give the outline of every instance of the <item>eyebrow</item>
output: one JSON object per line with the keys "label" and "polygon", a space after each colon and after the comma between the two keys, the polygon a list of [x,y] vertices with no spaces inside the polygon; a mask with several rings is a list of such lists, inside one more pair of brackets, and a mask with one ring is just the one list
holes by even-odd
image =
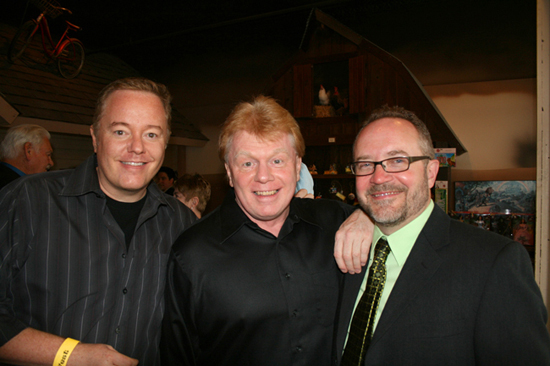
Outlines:
{"label": "eyebrow", "polygon": [[[285,148],[277,148],[279,149],[275,149],[271,155],[272,156],[282,153],[283,153],[290,156],[291,155],[287,149]],[[254,158],[252,154],[251,155],[249,151],[239,151],[238,153],[234,155],[234,158],[239,158],[237,157],[244,156]]]}
{"label": "eyebrow", "polygon": [[[129,128],[131,124],[130,124],[126,122],[118,122],[114,121],[116,122],[110,122],[112,123],[108,126],[112,128],[114,127],[123,126]],[[163,130],[161,126],[155,125],[146,125],[146,129],[151,129],[149,128],[157,129],[161,131]]]}
{"label": "eyebrow", "polygon": [[[403,150],[393,150],[386,153],[385,154],[389,157],[387,158],[402,156],[409,156],[411,155],[407,152]],[[373,159],[369,156],[371,155],[363,155],[365,156],[360,156],[355,160],[359,161],[363,161]]]}

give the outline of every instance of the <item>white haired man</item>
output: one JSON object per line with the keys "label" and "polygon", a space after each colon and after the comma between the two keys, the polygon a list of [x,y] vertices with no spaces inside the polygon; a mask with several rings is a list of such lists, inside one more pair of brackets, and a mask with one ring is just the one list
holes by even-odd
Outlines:
{"label": "white haired man", "polygon": [[52,158],[53,149],[50,143],[50,133],[40,125],[26,124],[11,127],[0,145],[0,189],[12,181],[24,175],[34,174],[48,171],[54,164]]}

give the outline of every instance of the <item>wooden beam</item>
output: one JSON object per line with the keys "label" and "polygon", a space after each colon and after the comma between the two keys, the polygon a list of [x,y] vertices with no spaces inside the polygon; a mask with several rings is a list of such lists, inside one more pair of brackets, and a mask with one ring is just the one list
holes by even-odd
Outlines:
{"label": "wooden beam", "polygon": [[15,109],[0,95],[0,117],[1,117],[9,123],[11,124],[18,116],[19,112]]}
{"label": "wooden beam", "polygon": [[536,231],[535,276],[536,280],[540,287],[546,306],[550,311],[550,272],[549,268],[550,260],[550,218],[548,214],[550,210],[550,89],[549,81],[550,77],[550,54],[549,50],[550,34],[550,0],[537,0],[537,140],[537,174]]}

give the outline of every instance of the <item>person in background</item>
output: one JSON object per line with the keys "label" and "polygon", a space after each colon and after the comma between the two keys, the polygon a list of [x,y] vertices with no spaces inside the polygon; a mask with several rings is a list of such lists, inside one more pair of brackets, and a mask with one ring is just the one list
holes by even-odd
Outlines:
{"label": "person in background", "polygon": [[49,171],[54,165],[52,158],[53,150],[50,141],[51,137],[49,131],[38,125],[26,124],[15,126],[10,128],[0,146],[0,189],[12,181],[24,175],[34,174]]}
{"label": "person in background", "polygon": [[[314,182],[313,178],[306,165],[302,161],[299,177],[299,179],[297,183],[296,190],[297,197],[308,198],[314,198]],[[299,191],[304,190],[301,192]]]}
{"label": "person in background", "polygon": [[402,108],[386,106],[374,112],[363,125],[354,144],[352,171],[356,176],[357,196],[361,206],[375,224],[370,261],[362,275],[345,276],[337,323],[335,365],[550,365],[550,337],[546,326],[547,311],[535,279],[528,253],[520,244],[500,235],[453,220],[430,199],[430,189],[434,184],[439,169],[429,131],[424,123],[413,113]]}
{"label": "person in background", "polygon": [[169,195],[174,195],[174,186],[173,188],[174,183],[177,178],[176,172],[172,169],[163,165],[159,170],[155,177],[155,181],[161,190],[165,193]]}
{"label": "person in background", "polygon": [[155,365],[158,360],[158,348],[163,310],[163,298],[167,262],[171,247],[176,238],[196,220],[193,214],[173,197],[165,194],[151,181],[162,164],[170,133],[171,97],[165,86],[143,78],[128,78],[113,82],[100,93],[90,130],[95,154],[76,168],[20,178],[0,191],[0,362],[22,365],[42,365],[61,364],[85,366],[92,365]]}
{"label": "person in background", "polygon": [[[169,265],[166,292],[166,306],[160,352],[162,365],[264,365],[328,365],[331,360],[333,328],[342,275],[333,257],[336,231],[354,210],[366,222],[370,223],[362,211],[344,203],[331,200],[302,199],[294,197],[305,148],[304,141],[297,123],[291,114],[270,97],[260,96],[251,101],[238,104],[223,125],[219,140],[219,155],[225,166],[231,189],[222,204],[180,236],[174,245]],[[368,244],[371,239],[368,234],[362,235]]]}
{"label": "person in background", "polygon": [[203,178],[200,174],[185,174],[176,181],[174,192],[174,196],[181,202],[192,210],[199,219],[201,218],[211,197],[211,184]]}

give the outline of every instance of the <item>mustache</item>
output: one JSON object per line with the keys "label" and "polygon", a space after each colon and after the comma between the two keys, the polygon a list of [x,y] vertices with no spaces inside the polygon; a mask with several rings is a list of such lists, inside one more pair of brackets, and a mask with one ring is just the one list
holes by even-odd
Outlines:
{"label": "mustache", "polygon": [[391,191],[404,192],[408,191],[407,187],[401,186],[397,186],[390,184],[381,184],[383,185],[374,186],[368,189],[367,192],[368,195]]}

